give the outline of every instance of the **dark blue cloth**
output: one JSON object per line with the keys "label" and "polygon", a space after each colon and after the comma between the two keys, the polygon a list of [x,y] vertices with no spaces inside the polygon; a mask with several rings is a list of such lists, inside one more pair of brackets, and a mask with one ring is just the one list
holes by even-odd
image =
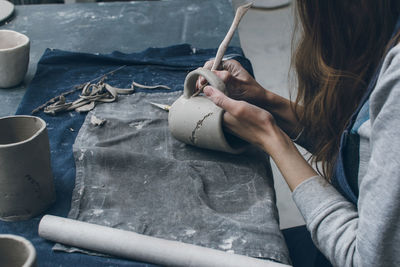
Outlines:
{"label": "dark blue cloth", "polygon": [[[28,114],[51,98],[71,89],[75,86],[92,80],[120,67],[125,66],[108,77],[107,82],[114,86],[122,88],[129,88],[132,80],[144,84],[164,84],[170,86],[173,91],[182,90],[185,77],[188,72],[203,65],[206,61],[215,56],[217,49],[194,49],[189,45],[185,44],[164,48],[150,48],[140,53],[126,54],[115,52],[105,55],[100,55],[68,52],[47,49],[38,64],[36,73],[18,109],[16,114]],[[80,114],[76,112],[65,112],[53,117],[40,112],[36,115],[44,119],[47,124],[50,142],[52,168],[54,177],[57,199],[55,203],[46,213],[66,217],[70,209],[71,198],[75,179],[75,165],[72,150],[72,146],[79,130],[85,118],[85,114]],[[52,251],[53,242],[49,242],[39,237],[37,231],[39,222],[43,214],[30,220],[19,222],[0,222],[0,233],[15,234],[23,236],[32,242],[38,253],[38,266],[143,266],[143,264],[121,259],[98,257],[75,253],[71,254]],[[236,47],[230,47],[225,55],[230,55],[237,60],[252,74],[252,68],[250,62],[245,58],[241,49]],[[67,98],[75,99],[79,93],[75,93]],[[164,90],[155,90],[150,92],[161,92]],[[137,91],[149,91],[137,89]]]}
{"label": "dark blue cloth", "polygon": [[[336,161],[334,169],[334,174],[332,178],[332,185],[348,200],[357,206],[358,194],[358,181],[359,159],[359,151],[360,139],[357,130],[361,123],[369,119],[369,98],[372,92],[375,87],[383,64],[384,58],[382,58],[372,77],[366,90],[356,110],[352,115],[349,122],[341,136],[339,152]],[[392,38],[399,32],[400,28],[400,17],[399,17],[392,35]],[[394,41],[392,47],[397,43]]]}
{"label": "dark blue cloth", "polygon": [[282,230],[289,252],[293,267],[332,267],[331,263],[327,260],[323,254],[316,248],[311,238],[311,234],[307,229],[305,225],[303,225]]}

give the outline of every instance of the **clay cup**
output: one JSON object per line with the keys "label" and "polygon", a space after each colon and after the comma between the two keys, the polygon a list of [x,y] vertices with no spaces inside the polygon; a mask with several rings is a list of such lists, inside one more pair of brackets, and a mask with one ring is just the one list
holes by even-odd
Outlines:
{"label": "clay cup", "polygon": [[0,266],[30,267],[36,267],[36,252],[34,247],[31,242],[24,238],[20,236],[7,234],[0,234]]}
{"label": "clay cup", "polygon": [[223,115],[225,111],[214,104],[211,100],[206,97],[201,95],[197,96],[192,96],[196,89],[196,81],[200,75],[204,77],[210,85],[224,93],[226,93],[225,85],[222,80],[211,71],[203,68],[198,68],[187,75],[184,84],[184,94],[176,100],[172,105],[169,111],[169,115],[168,119],[170,132],[175,138],[184,143],[203,148],[237,154],[243,152],[248,143],[228,133],[223,130]]}
{"label": "clay cup", "polygon": [[6,221],[16,221],[29,219],[45,211],[55,200],[55,192],[50,163],[50,154],[48,134],[45,121],[40,118],[32,116],[12,116],[0,118],[0,219]]}
{"label": "clay cup", "polygon": [[16,86],[22,82],[26,74],[28,67],[29,60],[30,42],[27,36],[17,32],[9,30],[0,30],[0,88],[8,88]]}

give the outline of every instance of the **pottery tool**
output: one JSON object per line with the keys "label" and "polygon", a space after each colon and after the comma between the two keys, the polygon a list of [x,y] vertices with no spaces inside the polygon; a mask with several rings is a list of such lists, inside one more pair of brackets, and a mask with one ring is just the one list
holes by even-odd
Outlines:
{"label": "pottery tool", "polygon": [[[233,21],[230,28],[227,33],[225,37],[219,46],[217,53],[212,66],[211,71],[217,70],[221,63],[224,55],[235,32],[242,18],[251,7],[254,4],[251,2],[244,5],[238,7]],[[207,83],[203,85],[191,96],[195,96],[199,95],[208,84],[209,83]]]}
{"label": "pottery tool", "polygon": [[156,107],[166,111],[169,111],[171,107],[170,105],[156,103],[152,102],[149,102],[150,104]]}
{"label": "pottery tool", "polygon": [[226,252],[214,249],[158,238],[152,237],[131,232],[70,219],[49,215],[45,215],[40,222],[38,232],[41,237],[49,240],[106,254],[134,260],[149,262],[165,266],[198,266],[209,267],[214,266],[237,267],[247,266],[260,267],[282,267],[287,265],[274,262]]}

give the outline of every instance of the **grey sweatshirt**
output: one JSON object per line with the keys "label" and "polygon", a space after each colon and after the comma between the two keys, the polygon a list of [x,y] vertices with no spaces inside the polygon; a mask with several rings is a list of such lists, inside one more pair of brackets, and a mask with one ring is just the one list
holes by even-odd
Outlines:
{"label": "grey sweatshirt", "polygon": [[400,44],[388,51],[375,88],[370,97],[369,112],[369,119],[362,124],[358,131],[360,138],[360,163],[358,176],[359,198],[357,207],[348,201],[320,176],[313,177],[300,184],[293,192],[293,198],[304,218],[315,244],[334,266],[400,266]]}

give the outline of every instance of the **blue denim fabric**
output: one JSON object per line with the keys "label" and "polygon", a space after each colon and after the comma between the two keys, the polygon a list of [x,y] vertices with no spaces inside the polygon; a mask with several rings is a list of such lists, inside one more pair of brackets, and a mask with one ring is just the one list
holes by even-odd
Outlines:
{"label": "blue denim fabric", "polygon": [[[369,97],[376,85],[384,59],[383,57],[378,67],[372,77],[365,93],[357,109],[352,115],[348,124],[341,136],[339,153],[335,163],[334,174],[332,178],[332,183],[339,192],[351,202],[357,206],[358,194],[358,189],[359,147],[359,136],[357,131],[361,124],[362,123],[369,119]],[[394,30],[393,37],[400,29],[400,18],[399,18]],[[361,117],[359,115],[361,111]]]}
{"label": "blue denim fabric", "polygon": [[[140,53],[124,54],[119,52],[103,55],[70,52],[47,49],[38,64],[36,73],[18,109],[16,114],[31,114],[32,110],[41,105],[51,98],[71,89],[76,85],[82,84],[124,65],[126,66],[113,74],[109,80],[112,85],[122,88],[129,88],[132,80],[141,83],[151,80],[155,84],[167,84],[175,91],[182,90],[185,77],[188,72],[203,65],[207,60],[215,56],[217,49],[192,49],[191,45],[184,44],[165,48],[150,48]],[[73,112],[66,112],[53,117],[40,112],[36,115],[44,119],[47,123],[50,142],[52,165],[57,197],[55,204],[45,213],[66,217],[70,209],[71,198],[75,180],[75,166],[72,148],[73,143],[86,115]],[[23,236],[32,242],[37,251],[38,259],[38,266],[146,266],[141,263],[120,259],[91,256],[76,253],[70,254],[53,252],[52,248],[55,243],[44,240],[38,236],[38,225],[42,215],[29,220],[20,222],[0,222],[0,233],[15,234]],[[241,49],[237,47],[230,47],[226,54],[231,54],[237,60],[252,74],[252,68],[250,62],[245,58]],[[157,80],[152,79],[152,72],[158,72]],[[153,92],[161,92],[164,90],[154,90]],[[76,97],[77,93],[69,97]],[[137,91],[146,91],[138,89]]]}

